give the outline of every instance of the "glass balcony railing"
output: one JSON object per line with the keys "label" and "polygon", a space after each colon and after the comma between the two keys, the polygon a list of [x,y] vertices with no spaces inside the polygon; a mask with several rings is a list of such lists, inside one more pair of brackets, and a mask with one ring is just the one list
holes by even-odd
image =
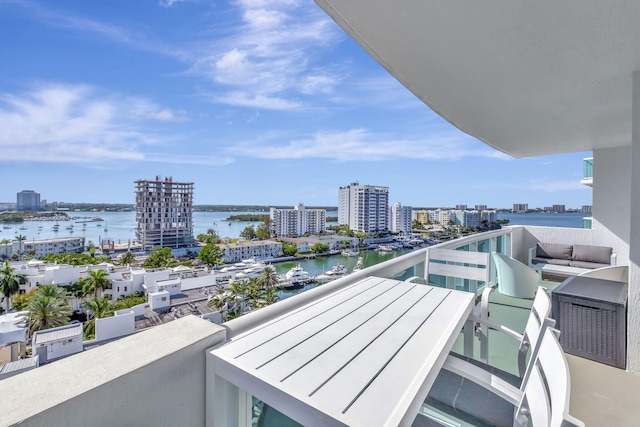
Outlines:
{"label": "glass balcony railing", "polygon": [[593,184],[593,158],[586,158],[584,159],[583,160],[583,178],[581,179],[581,183],[588,186],[592,186]]}

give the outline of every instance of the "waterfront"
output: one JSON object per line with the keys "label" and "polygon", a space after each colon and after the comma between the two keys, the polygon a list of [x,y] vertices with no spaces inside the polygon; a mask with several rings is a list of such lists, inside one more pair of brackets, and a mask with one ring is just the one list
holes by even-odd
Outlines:
{"label": "waterfront", "polygon": [[[105,221],[99,222],[88,222],[83,231],[83,224],[76,222],[81,220],[65,221],[59,222],[60,226],[57,233],[52,229],[56,221],[28,221],[18,224],[13,224],[8,228],[0,228],[0,239],[12,239],[19,234],[25,236],[27,241],[47,239],[58,237],[85,237],[87,242],[92,241],[96,244],[106,239],[119,243],[133,242],[135,238],[135,211],[126,212],[68,212],[71,217],[89,218],[98,216]],[[245,227],[253,225],[257,227],[261,222],[241,221],[227,221],[228,217],[235,214],[232,212],[193,212],[194,236],[205,232],[211,228],[215,229],[220,237],[237,238]],[[583,218],[590,215],[579,213],[566,213],[562,214],[548,213],[526,213],[522,214],[500,213],[497,219],[508,219],[510,225],[554,226],[558,227],[583,228]],[[337,216],[337,211],[328,211],[327,216]],[[73,223],[73,233],[66,229]],[[265,212],[241,212],[246,213],[265,214]],[[336,223],[327,223],[331,225]]]}

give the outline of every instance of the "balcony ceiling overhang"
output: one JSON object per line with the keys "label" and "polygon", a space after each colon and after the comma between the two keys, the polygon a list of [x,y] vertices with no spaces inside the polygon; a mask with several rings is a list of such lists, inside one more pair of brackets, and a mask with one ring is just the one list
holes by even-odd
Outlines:
{"label": "balcony ceiling overhang", "polygon": [[522,1],[518,2],[489,0],[477,1],[450,0],[446,1],[412,0],[393,2],[386,0],[315,0],[323,9],[374,58],[424,103],[461,130],[512,156],[524,157],[582,151],[630,145],[631,139],[632,72],[640,69],[640,0],[610,0]]}

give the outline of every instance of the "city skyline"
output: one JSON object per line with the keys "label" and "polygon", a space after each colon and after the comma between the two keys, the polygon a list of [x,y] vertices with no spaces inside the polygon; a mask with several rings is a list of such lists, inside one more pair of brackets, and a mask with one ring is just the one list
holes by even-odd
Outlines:
{"label": "city skyline", "polygon": [[592,156],[587,152],[514,160],[456,129],[418,100],[366,54],[311,1],[245,1],[219,3],[166,0],[155,3],[121,2],[108,6],[76,1],[59,7],[40,2],[0,1],[0,36],[13,42],[0,45],[3,62],[12,65],[0,71],[0,137],[2,177],[11,184],[0,189],[0,201],[14,201],[16,192],[32,188],[49,201],[134,204],[131,182],[160,175],[195,183],[194,204],[337,205],[339,187],[357,181],[364,185],[389,186],[389,202],[412,206],[454,206],[461,203],[506,207],[519,202],[541,207],[564,203],[569,209],[591,204],[591,189],[580,184],[583,157]]}

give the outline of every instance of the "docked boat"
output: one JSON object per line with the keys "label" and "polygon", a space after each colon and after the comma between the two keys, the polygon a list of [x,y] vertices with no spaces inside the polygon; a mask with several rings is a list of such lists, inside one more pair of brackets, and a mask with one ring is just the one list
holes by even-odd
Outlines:
{"label": "docked boat", "polygon": [[396,249],[394,246],[390,245],[388,245],[380,244],[375,250],[379,252],[380,253],[387,253],[392,251]]}
{"label": "docked boat", "polygon": [[311,276],[298,264],[297,266],[290,269],[280,280],[281,286],[285,289],[289,290],[294,289],[299,289],[311,281]]}
{"label": "docked boat", "polygon": [[347,274],[347,269],[344,265],[340,264],[335,264],[331,269],[320,275],[316,277],[316,280],[320,282],[325,282],[333,280],[342,277]]}
{"label": "docked boat", "polygon": [[352,257],[359,256],[359,251],[355,251],[351,249],[346,249],[341,252],[341,255],[349,257]]}
{"label": "docked boat", "polygon": [[236,278],[246,278],[257,277],[261,275],[267,266],[265,263],[257,262],[244,269],[236,274]]}

